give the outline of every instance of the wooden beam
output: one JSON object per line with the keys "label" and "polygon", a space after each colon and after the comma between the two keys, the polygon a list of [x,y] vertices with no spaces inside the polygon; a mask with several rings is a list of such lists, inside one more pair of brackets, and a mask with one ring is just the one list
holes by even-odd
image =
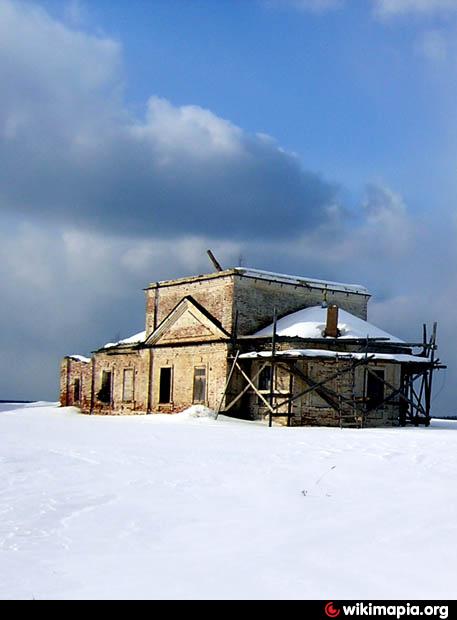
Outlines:
{"label": "wooden beam", "polygon": [[[289,397],[287,415],[287,426],[289,427],[291,426],[292,408],[292,402]],[[291,372],[289,379],[289,392],[290,396],[293,396],[293,376]]]}
{"label": "wooden beam", "polygon": [[[291,398],[291,402],[293,402],[299,398],[313,391],[339,376],[351,371],[357,367],[368,363],[374,356],[371,356],[365,359],[354,361],[349,367],[341,370],[333,374],[322,381],[315,383],[312,378],[307,376],[296,368],[289,368],[289,372],[294,372],[303,378],[307,384],[314,383],[311,387],[307,388]],[[286,399],[275,405],[275,409],[287,403],[289,399]],[[286,361],[281,363],[287,363]]]}
{"label": "wooden beam", "polygon": [[[414,399],[409,398],[406,396],[401,392],[399,392],[399,396],[411,405],[411,408],[420,410],[421,408],[424,413],[425,413],[425,411],[422,406],[423,405],[416,406],[416,405],[413,400]],[[398,389],[386,380],[384,379],[385,380],[380,379],[378,375],[372,371],[368,366],[366,371],[376,377],[379,381],[381,381],[386,385],[393,390],[394,390]],[[375,410],[379,407],[376,407],[371,410]]]}
{"label": "wooden beam", "polygon": [[[224,413],[230,410],[235,403],[248,391],[250,387],[249,382],[248,384],[226,407],[222,410]],[[255,381],[262,371],[268,364],[268,362],[264,362],[264,363],[260,368],[258,372],[254,375],[253,380]],[[240,368],[239,367],[239,364],[237,362],[236,367]]]}
{"label": "wooden beam", "polygon": [[214,255],[210,249],[207,250],[207,255],[208,255],[216,271],[219,272],[223,271],[223,270],[220,264],[217,260]]}
{"label": "wooden beam", "polygon": [[[333,409],[337,409],[337,405],[333,399],[336,393],[331,394],[329,389],[325,387],[325,383],[319,386],[315,384],[316,382],[310,377],[301,371],[294,365],[289,368],[289,372],[298,376],[313,390],[310,391],[316,391],[319,396]],[[329,380],[325,380],[326,383]]]}
{"label": "wooden beam", "polygon": [[380,408],[386,403],[393,399],[396,396],[401,393],[404,388],[403,384],[400,387],[391,392],[388,396],[384,398],[384,400],[380,402],[377,406],[370,410],[371,411],[375,411]]}
{"label": "wooden beam", "polygon": [[237,362],[236,366],[251,387],[268,408],[271,413],[274,413],[274,411],[270,404],[268,402],[254,384]]}
{"label": "wooden beam", "polygon": [[426,405],[426,413],[427,421],[430,422],[431,397],[432,393],[433,373],[433,368],[435,359],[436,341],[437,324],[438,323],[434,322],[432,332],[431,341],[431,367],[429,371],[428,384],[428,399]]}
{"label": "wooden beam", "polygon": [[274,308],[273,315],[273,322],[272,345],[271,367],[270,384],[270,391],[269,398],[270,404],[269,427],[273,426],[272,425],[273,401],[274,386],[275,378],[275,366],[276,342],[277,311],[275,306]]}
{"label": "wooden beam", "polygon": [[228,389],[231,380],[233,375],[240,351],[238,350],[236,353],[227,381],[216,412],[216,419],[215,417],[216,421],[218,417],[221,410],[222,404]]}

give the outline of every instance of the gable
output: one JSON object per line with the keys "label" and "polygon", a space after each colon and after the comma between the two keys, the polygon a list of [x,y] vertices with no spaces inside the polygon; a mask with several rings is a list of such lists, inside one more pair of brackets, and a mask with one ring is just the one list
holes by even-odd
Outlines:
{"label": "gable", "polygon": [[146,345],[171,344],[219,340],[227,340],[230,336],[206,310],[200,306],[190,297],[185,297],[162,322],[148,338],[146,341]]}
{"label": "gable", "polygon": [[190,309],[186,309],[186,311],[178,318],[169,325],[167,330],[160,336],[160,341],[182,341],[208,339],[216,336],[211,325],[208,325],[208,321],[202,321],[201,317],[200,317]]}

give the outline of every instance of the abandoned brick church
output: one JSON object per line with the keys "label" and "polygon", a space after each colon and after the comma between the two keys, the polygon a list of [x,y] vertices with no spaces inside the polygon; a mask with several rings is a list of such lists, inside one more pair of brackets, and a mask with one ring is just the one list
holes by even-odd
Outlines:
{"label": "abandoned brick church", "polygon": [[223,414],[292,426],[313,425],[352,427],[429,424],[433,371],[442,367],[436,356],[436,325],[428,336],[425,325],[421,342],[406,343],[367,322],[368,291],[362,286],[323,281],[244,268],[233,268],[202,275],[152,283],[146,289],[146,312],[145,331],[95,351],[90,359],[79,355],[66,356],[61,365],[61,406],[75,405],[85,413],[110,414],[143,414],[181,411],[193,404],[203,404]]}

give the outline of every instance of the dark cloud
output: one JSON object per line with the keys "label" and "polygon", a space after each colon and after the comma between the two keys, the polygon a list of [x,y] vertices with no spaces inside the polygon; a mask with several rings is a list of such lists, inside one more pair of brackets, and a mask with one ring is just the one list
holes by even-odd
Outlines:
{"label": "dark cloud", "polygon": [[37,218],[47,217],[60,222],[94,229],[144,235],[153,232],[172,236],[181,231],[188,233],[223,233],[228,237],[249,238],[253,233],[267,237],[273,235],[291,236],[307,227],[316,227],[328,218],[328,210],[337,200],[338,188],[312,172],[303,170],[297,158],[279,148],[271,138],[259,135],[249,135],[230,123],[197,106],[176,107],[167,101],[156,97],[150,98],[144,120],[130,118],[121,102],[121,54],[117,43],[69,30],[36,8],[18,6],[7,1],[0,6],[0,78],[3,94],[0,103],[0,206]]}

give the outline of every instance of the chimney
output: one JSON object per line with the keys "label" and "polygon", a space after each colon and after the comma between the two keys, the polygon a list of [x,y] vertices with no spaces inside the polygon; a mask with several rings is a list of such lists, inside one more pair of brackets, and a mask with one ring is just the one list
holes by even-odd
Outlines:
{"label": "chimney", "polygon": [[326,327],[324,333],[325,337],[337,338],[339,336],[338,323],[338,306],[334,304],[330,304],[327,309],[327,316]]}

